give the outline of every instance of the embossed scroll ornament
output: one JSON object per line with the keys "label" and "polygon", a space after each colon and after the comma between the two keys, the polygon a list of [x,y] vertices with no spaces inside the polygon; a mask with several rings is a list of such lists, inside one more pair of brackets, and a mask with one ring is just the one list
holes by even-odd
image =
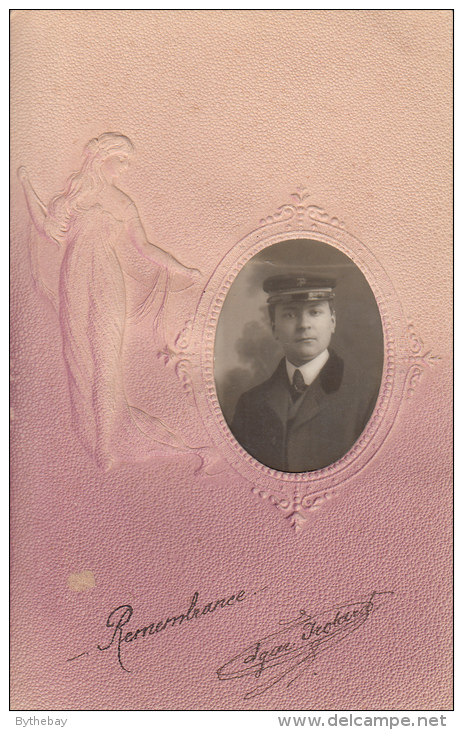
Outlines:
{"label": "embossed scroll ornament", "polygon": [[[412,392],[425,365],[432,365],[436,361],[406,322],[400,304],[385,270],[365,245],[347,231],[343,222],[312,203],[308,190],[300,187],[292,196],[292,202],[281,206],[275,213],[261,220],[259,226],[235,246],[218,266],[207,286],[200,302],[194,324],[195,340],[203,342],[201,359],[192,370],[198,408],[215,447],[234,469],[251,483],[253,492],[279,509],[297,532],[305,527],[311,514],[322,507],[335,493],[336,488],[356,476],[371,460],[385,441],[404,399]],[[345,452],[319,467],[284,469],[273,465],[283,463],[271,454],[263,457],[250,454],[234,425],[233,409],[240,395],[259,410],[258,398],[266,396],[276,374],[267,380],[270,367],[267,361],[274,357],[265,296],[261,291],[264,278],[270,274],[326,269],[330,266],[340,272],[335,307],[341,331],[336,342],[361,351],[356,357],[373,362],[377,383],[374,402],[362,427]],[[296,291],[299,286],[307,298],[328,299],[327,289],[305,290],[307,283],[303,276],[288,279]],[[246,321],[247,295],[261,297],[252,310],[258,314]],[[245,322],[238,334],[232,332],[234,317]],[[362,303],[366,301],[376,323],[370,325]],[[341,405],[338,419],[348,418],[348,407]],[[355,332],[355,323],[368,323],[362,333]],[[330,315],[324,300],[326,315],[334,324],[335,312]],[[316,409],[325,408],[322,392]],[[248,407],[245,418],[253,420],[253,411]],[[346,377],[346,366],[341,365],[341,377]],[[234,337],[235,354],[228,342]],[[349,275],[351,289],[346,297]],[[363,294],[355,288],[360,281]],[[262,424],[261,432],[266,433],[267,424]],[[251,390],[259,381],[264,386]],[[342,311],[348,298],[347,313]],[[331,354],[328,362],[334,362],[335,355]],[[276,437],[275,450],[281,446]],[[275,399],[270,405],[278,410]],[[222,358],[220,354],[223,348],[227,354]],[[339,424],[332,425],[334,434]],[[314,339],[306,334],[306,340]]]}

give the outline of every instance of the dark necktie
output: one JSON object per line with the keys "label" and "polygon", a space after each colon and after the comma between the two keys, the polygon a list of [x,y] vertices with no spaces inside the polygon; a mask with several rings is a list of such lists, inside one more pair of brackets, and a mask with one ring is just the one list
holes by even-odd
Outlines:
{"label": "dark necktie", "polygon": [[306,390],[308,386],[305,383],[302,374],[300,370],[296,369],[293,376],[293,381],[291,387],[291,396],[294,403]]}

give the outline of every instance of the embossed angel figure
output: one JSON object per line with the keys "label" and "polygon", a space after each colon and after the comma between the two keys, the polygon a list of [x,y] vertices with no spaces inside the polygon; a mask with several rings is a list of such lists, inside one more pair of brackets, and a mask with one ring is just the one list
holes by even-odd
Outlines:
{"label": "embossed angel figure", "polygon": [[172,277],[188,277],[187,286],[198,280],[200,271],[182,265],[170,254],[149,242],[133,201],[117,187],[119,178],[128,166],[134,146],[127,137],[114,133],[105,133],[86,144],[81,170],[69,177],[63,191],[44,205],[34,190],[24,167],[19,168],[18,175],[23,187],[32,221],[43,243],[54,244],[56,255],[61,257],[56,284],[49,284],[46,272],[36,256],[34,270],[36,282],[53,302],[58,312],[74,423],[81,440],[101,468],[109,469],[118,459],[118,443],[130,444],[135,459],[160,444],[178,449],[188,448],[184,442],[159,419],[130,406],[125,395],[122,364],[123,339],[127,316],[126,277],[134,278],[149,287],[150,293],[139,309],[139,316],[150,310],[159,316],[165,304]]}

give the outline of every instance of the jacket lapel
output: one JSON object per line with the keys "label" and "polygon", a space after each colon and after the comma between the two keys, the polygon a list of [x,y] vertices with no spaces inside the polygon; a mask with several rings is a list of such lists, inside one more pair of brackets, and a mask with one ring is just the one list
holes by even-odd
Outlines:
{"label": "jacket lapel", "polygon": [[286,427],[288,410],[290,399],[289,384],[284,357],[280,362],[276,370],[270,380],[265,400],[267,404],[276,414],[284,427]]}
{"label": "jacket lapel", "polygon": [[321,386],[319,377],[318,377],[307,390],[300,404],[292,424],[292,429],[295,429],[304,423],[314,418],[327,404],[328,398]]}
{"label": "jacket lapel", "polygon": [[335,352],[330,350],[330,356],[326,364],[316,379],[307,390],[294,418],[292,426],[293,430],[312,419],[322,410],[328,405],[330,398],[329,394],[338,390],[341,384],[344,366],[344,362]]}
{"label": "jacket lapel", "polygon": [[[316,379],[308,389],[297,411],[292,426],[292,430],[314,418],[322,409],[326,407],[330,399],[329,394],[338,390],[341,385],[344,367],[344,362],[334,351],[330,350],[330,356],[326,364]],[[269,383],[265,399],[268,405],[275,413],[286,429],[288,414],[288,410],[291,404],[291,399],[288,378],[286,368],[285,357],[280,362]]]}

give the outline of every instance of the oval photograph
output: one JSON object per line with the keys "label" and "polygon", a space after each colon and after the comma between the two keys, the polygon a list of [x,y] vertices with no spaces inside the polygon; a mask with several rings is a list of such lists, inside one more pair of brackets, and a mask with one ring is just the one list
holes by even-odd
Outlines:
{"label": "oval photograph", "polygon": [[215,338],[214,367],[217,394],[224,417],[236,441],[261,464],[282,472],[296,473],[320,470],[336,462],[349,452],[364,431],[373,412],[380,388],[383,364],[383,337],[380,313],[373,293],[364,275],[348,256],[329,244],[315,240],[293,239],[274,244],[264,249],[247,262],[231,285],[220,314]]}

